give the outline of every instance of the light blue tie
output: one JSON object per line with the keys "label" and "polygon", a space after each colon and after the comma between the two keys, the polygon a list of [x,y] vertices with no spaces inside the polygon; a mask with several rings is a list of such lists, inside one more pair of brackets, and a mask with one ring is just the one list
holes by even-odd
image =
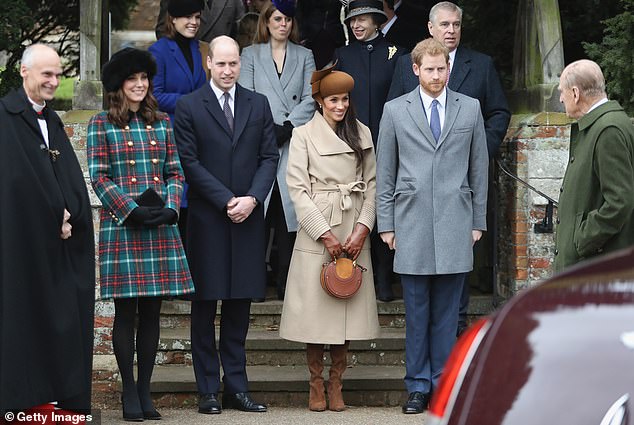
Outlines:
{"label": "light blue tie", "polygon": [[439,115],[438,108],[437,109],[439,103],[438,100],[434,99],[431,105],[431,110],[430,127],[433,135],[436,141],[438,141],[440,137],[441,132],[441,128]]}

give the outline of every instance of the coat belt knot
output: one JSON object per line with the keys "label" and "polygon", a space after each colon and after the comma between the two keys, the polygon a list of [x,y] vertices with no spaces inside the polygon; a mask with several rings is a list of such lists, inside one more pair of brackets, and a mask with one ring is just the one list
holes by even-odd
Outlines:
{"label": "coat belt knot", "polygon": [[336,208],[336,203],[337,199],[333,199],[333,207],[332,214],[329,221],[330,226],[335,226],[341,224],[343,219],[343,212],[349,210],[352,206],[352,200],[350,196],[353,192],[358,192],[362,193],[366,191],[367,185],[365,182],[360,180],[351,183],[331,185],[317,183],[313,183],[312,188],[313,192],[334,192],[336,198],[338,197],[339,208]]}

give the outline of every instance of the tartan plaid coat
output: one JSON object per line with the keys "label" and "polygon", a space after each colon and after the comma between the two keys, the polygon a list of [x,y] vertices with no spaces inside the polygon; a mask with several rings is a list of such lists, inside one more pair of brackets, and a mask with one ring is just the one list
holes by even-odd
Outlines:
{"label": "tartan plaid coat", "polygon": [[101,294],[102,298],[126,298],[144,296],[180,295],[193,292],[193,284],[178,230],[177,225],[163,225],[153,228],[128,225],[126,220],[132,210],[139,205],[133,199],[151,187],[165,200],[165,206],[178,212],[183,188],[183,174],[173,137],[172,129],[168,117],[148,126],[139,115],[133,115],[128,126],[122,128],[108,121],[106,112],[102,112],[91,118],[88,126],[87,145],[89,171],[93,187],[103,206],[100,218],[99,249]]}

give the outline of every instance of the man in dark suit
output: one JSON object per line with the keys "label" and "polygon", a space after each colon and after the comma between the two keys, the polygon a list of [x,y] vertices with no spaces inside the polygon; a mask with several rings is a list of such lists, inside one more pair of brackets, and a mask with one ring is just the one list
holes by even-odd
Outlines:
{"label": "man in dark suit", "polygon": [[[181,98],[177,104],[175,119],[175,135],[181,161],[189,185],[188,258],[196,292],[192,298],[191,315],[192,351],[194,370],[200,398],[199,413],[220,413],[221,407],[217,397],[220,386],[220,362],[224,373],[223,408],[234,408],[251,412],[266,412],[266,406],[253,401],[248,394],[245,347],[251,299],[264,298],[266,279],[264,243],[265,229],[262,205],[274,181],[278,159],[272,114],[266,97],[236,85],[240,71],[239,45],[228,36],[220,36],[210,41],[207,65],[211,72],[211,81],[192,93]],[[222,300],[219,344],[216,348],[214,323],[218,299]]]}
{"label": "man in dark suit", "polygon": [[[460,46],[462,18],[462,10],[453,3],[444,1],[433,6],[430,12],[428,26],[430,34],[450,50],[450,63],[448,87],[452,90],[479,100],[485,126],[489,159],[494,158],[506,133],[511,114],[498,76],[491,57]],[[493,176],[494,168],[490,163],[489,170],[489,180],[487,221],[490,231],[476,247],[476,258],[495,257],[495,217],[496,195]],[[388,96],[389,101],[412,90],[419,83],[412,70],[411,56],[407,55],[399,58]],[[462,332],[466,326],[466,318],[469,301],[469,285],[466,279],[463,289],[460,306],[458,333]],[[495,260],[491,260],[487,263],[495,264]],[[492,270],[489,278],[494,279]]]}
{"label": "man in dark suit", "polygon": [[425,28],[419,24],[427,18],[430,9],[435,2],[432,0],[400,0],[392,2],[392,8],[394,15],[390,23],[388,29],[384,31],[385,38],[390,42],[404,48],[408,51],[411,51],[418,41],[422,40],[425,35]]}

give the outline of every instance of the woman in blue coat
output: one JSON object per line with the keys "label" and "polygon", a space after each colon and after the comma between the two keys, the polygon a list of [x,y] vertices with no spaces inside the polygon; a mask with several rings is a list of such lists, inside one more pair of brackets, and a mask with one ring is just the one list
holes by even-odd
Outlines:
{"label": "woman in blue coat", "polygon": [[[149,48],[157,64],[157,72],[153,80],[153,94],[158,102],[159,110],[167,113],[173,123],[176,104],[180,97],[202,87],[206,81],[206,74],[202,64],[202,60],[199,48],[199,42],[195,38],[200,26],[201,12],[205,6],[203,0],[169,0],[165,25],[165,36],[161,38]],[[186,196],[187,186],[185,185],[181,207],[179,222],[183,244],[185,244],[186,212],[187,203]]]}
{"label": "woman in blue coat", "polygon": [[277,180],[271,195],[267,215],[274,228],[278,251],[276,281],[278,298],[283,299],[288,270],[298,224],[292,202],[288,193],[286,182],[286,172],[290,140],[293,128],[305,124],[314,116],[315,104],[312,98],[310,82],[311,75],[315,69],[315,62],[311,51],[297,44],[299,31],[296,24],[294,0],[274,0],[260,14],[254,44],[245,48],[241,56],[241,68],[239,83],[244,87],[265,95],[269,102],[275,125],[276,135],[280,158],[277,170]]}
{"label": "woman in blue coat", "polygon": [[[336,68],[349,74],[354,78],[355,84],[350,97],[355,104],[358,120],[369,127],[375,147],[378,136],[380,121],[398,58],[407,52],[403,49],[387,41],[378,28],[388,19],[382,9],[382,2],[378,0],[354,0],[349,3],[345,21],[356,41],[352,41],[349,45],[336,50],[335,57],[337,61]],[[392,261],[393,255],[373,230],[371,237],[373,267],[377,289],[377,298],[382,301],[390,301],[394,299],[391,286],[393,278],[392,273]]]}

